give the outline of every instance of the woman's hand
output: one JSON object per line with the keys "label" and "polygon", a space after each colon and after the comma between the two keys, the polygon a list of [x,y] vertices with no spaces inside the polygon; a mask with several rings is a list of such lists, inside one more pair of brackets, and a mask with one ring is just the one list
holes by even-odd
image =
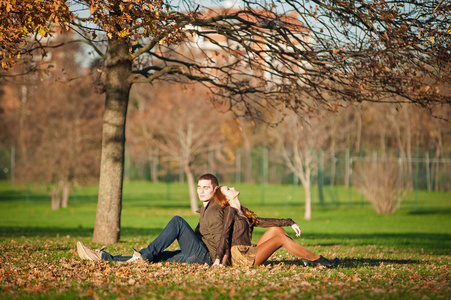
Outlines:
{"label": "woman's hand", "polygon": [[295,223],[296,224],[294,224],[291,226],[295,232],[297,237],[299,237],[301,234],[301,230],[299,226]]}
{"label": "woman's hand", "polygon": [[218,258],[216,258],[212,266],[222,266],[221,262],[220,264],[220,259]]}

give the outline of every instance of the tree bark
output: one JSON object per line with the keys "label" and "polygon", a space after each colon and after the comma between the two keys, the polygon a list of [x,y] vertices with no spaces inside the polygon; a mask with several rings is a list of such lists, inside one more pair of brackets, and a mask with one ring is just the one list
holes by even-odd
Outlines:
{"label": "tree bark", "polygon": [[112,244],[118,242],[120,237],[120,225],[123,177],[124,167],[125,128],[127,109],[132,77],[131,68],[131,62],[128,55],[129,49],[129,43],[125,40],[114,37],[109,40],[106,61],[107,76],[106,79],[106,93],[105,108],[103,120],[102,148],[98,202],[93,241],[97,243],[108,244]]}

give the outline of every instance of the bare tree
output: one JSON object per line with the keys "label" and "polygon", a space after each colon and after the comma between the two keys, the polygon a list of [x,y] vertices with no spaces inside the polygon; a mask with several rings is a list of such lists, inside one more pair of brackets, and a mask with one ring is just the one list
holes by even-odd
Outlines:
{"label": "bare tree", "polygon": [[141,102],[138,110],[133,111],[133,118],[142,116],[145,109],[145,118],[140,119],[139,126],[145,129],[133,134],[136,140],[140,136],[146,143],[151,143],[157,146],[160,153],[165,159],[178,162],[182,168],[186,176],[189,188],[191,208],[193,212],[198,211],[198,202],[196,192],[196,183],[194,178],[196,162],[199,163],[198,158],[201,154],[205,154],[213,149],[224,150],[228,136],[221,134],[224,127],[226,116],[218,112],[209,100],[209,91],[202,86],[193,84],[161,83],[147,89],[148,98],[145,104]]}
{"label": "bare tree", "polygon": [[[447,147],[442,144],[443,138],[448,132],[449,122],[433,117],[419,107],[411,106],[404,104],[399,104],[395,106],[387,104],[361,103],[359,112],[362,124],[362,133],[361,142],[365,147],[366,151],[373,151],[377,152],[379,156],[388,156],[397,157],[402,160],[401,173],[405,179],[404,188],[413,188],[414,174],[413,169],[415,161],[415,150],[418,146],[423,154],[433,149],[436,157],[437,153],[441,153]],[[343,130],[348,137],[349,140],[354,141],[355,130]],[[443,106],[441,113],[445,118],[449,119],[450,114],[448,106]],[[351,110],[347,110],[341,113],[350,114],[356,114]],[[337,127],[345,129],[343,123],[339,123]],[[355,119],[359,116],[355,115],[348,118],[348,120]],[[354,144],[353,142],[347,145],[349,150]],[[353,124],[352,128],[356,128]]]}
{"label": "bare tree", "polygon": [[318,155],[317,151],[327,146],[326,143],[329,139],[328,133],[325,132],[323,124],[317,119],[304,120],[291,111],[287,111],[284,120],[274,129],[273,133],[277,142],[280,154],[286,167],[300,179],[305,192],[305,209],[304,218],[309,221],[312,217],[312,206],[311,189],[312,183],[311,181],[314,170],[318,167]]}
{"label": "bare tree", "polygon": [[154,142],[157,128],[157,120],[154,116],[154,112],[152,109],[156,101],[152,96],[154,88],[147,85],[135,85],[132,91],[131,98],[131,106],[128,114],[132,116],[127,127],[127,142],[131,149],[131,154],[136,163],[145,164],[149,164],[151,180],[154,182],[159,182],[158,176],[159,150],[158,145]]}
{"label": "bare tree", "polygon": [[359,180],[358,184],[362,192],[368,199],[378,214],[393,214],[400,206],[401,202],[405,196],[405,192],[402,181],[399,175],[399,171],[400,165],[397,159],[392,157],[383,156],[380,161],[368,162],[359,165],[357,172],[359,175]]}
{"label": "bare tree", "polygon": [[[45,184],[52,199],[52,208],[68,207],[70,191],[74,184],[82,185],[96,181],[99,173],[99,165],[101,138],[99,127],[101,123],[102,103],[96,94],[92,85],[93,78],[83,75],[76,58],[79,48],[73,45],[64,49],[55,49],[48,54],[51,59],[41,62],[52,66],[51,70],[43,74],[31,73],[22,77],[5,79],[6,89],[16,94],[7,100],[17,103],[14,110],[7,114],[16,120],[12,124],[13,132],[17,133],[14,143],[18,145],[18,157],[19,161],[15,180],[29,183],[33,182]],[[62,33],[60,40],[71,38]]]}
{"label": "bare tree", "polygon": [[20,130],[24,141],[19,145],[25,148],[23,152],[26,156],[20,155],[16,178],[20,182],[34,182],[46,184],[49,193],[52,197],[52,208],[68,207],[69,192],[74,184],[82,185],[96,181],[99,173],[99,165],[101,137],[98,127],[101,123],[102,103],[97,100],[93,91],[84,86],[90,86],[89,76],[69,83],[56,83],[50,80],[30,82],[27,89],[28,93],[26,107],[22,108],[28,118],[17,120],[22,123]]}

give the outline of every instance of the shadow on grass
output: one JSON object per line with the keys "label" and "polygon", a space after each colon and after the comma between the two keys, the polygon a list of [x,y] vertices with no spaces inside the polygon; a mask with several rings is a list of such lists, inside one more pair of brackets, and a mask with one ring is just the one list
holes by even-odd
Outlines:
{"label": "shadow on grass", "polygon": [[409,249],[422,250],[437,254],[445,255],[450,253],[451,245],[451,234],[443,233],[418,233],[413,232],[409,233],[377,233],[355,234],[312,234],[304,237],[309,244],[317,244],[317,245],[333,247],[340,246],[367,246],[384,247],[402,249]]}
{"label": "shadow on grass", "polygon": [[11,202],[9,201],[14,201],[35,202],[41,202],[45,201],[49,202],[50,196],[42,195],[27,194],[24,192],[22,192],[14,190],[6,190],[8,191],[4,191],[0,192],[0,202],[6,201]]}
{"label": "shadow on grass", "polygon": [[[83,237],[92,237],[93,232],[93,228],[86,228],[82,227],[72,228],[50,227],[10,227],[2,226],[0,229],[0,237],[4,238],[11,237],[41,237],[45,236],[50,237],[60,236]],[[151,228],[147,229],[137,228],[131,228],[127,227],[121,229],[121,236],[125,237],[136,236],[150,236],[154,237],[158,235],[164,228]]]}
{"label": "shadow on grass", "polygon": [[[369,233],[365,234],[318,234],[308,235],[303,238],[302,244],[308,248],[313,245],[317,245],[323,247],[338,247],[342,246],[347,247],[374,247],[383,251],[390,251],[395,249],[406,250],[426,251],[432,254],[447,255],[450,253],[451,245],[451,234],[439,233]],[[93,228],[83,227],[66,228],[62,227],[26,227],[2,226],[0,229],[0,237],[4,238],[9,237],[23,237],[43,236],[56,237],[60,236],[83,237],[91,237],[93,233]],[[123,227],[121,231],[122,240],[133,237],[145,237],[155,238],[164,228],[141,228]],[[257,239],[258,235],[253,237]]]}
{"label": "shadow on grass", "polygon": [[[426,263],[416,260],[391,259],[374,259],[366,258],[356,259],[340,258],[340,263],[339,268],[359,268],[367,266],[373,267],[377,267],[385,265],[416,265]],[[287,265],[297,265],[301,267],[304,267],[300,260],[271,260],[264,263],[264,265],[268,265],[273,266],[283,263]],[[304,268],[309,268],[308,266]]]}
{"label": "shadow on grass", "polygon": [[[27,195],[26,192],[22,192],[13,190],[4,191],[0,192],[0,202],[4,202],[29,203],[34,203],[32,204],[43,203],[50,205],[51,197],[45,194],[37,194],[31,193]],[[78,195],[75,197],[71,195],[70,202],[74,204],[79,203],[97,203],[97,196],[89,195]]]}
{"label": "shadow on grass", "polygon": [[341,260],[341,264],[339,264],[343,267],[351,268],[355,268],[365,266],[372,266],[372,267],[384,265],[394,265],[392,264],[401,265],[405,265],[420,264],[424,263],[417,260],[413,260],[409,259],[405,260],[401,259],[375,259],[369,258],[355,259],[349,259],[345,258]]}

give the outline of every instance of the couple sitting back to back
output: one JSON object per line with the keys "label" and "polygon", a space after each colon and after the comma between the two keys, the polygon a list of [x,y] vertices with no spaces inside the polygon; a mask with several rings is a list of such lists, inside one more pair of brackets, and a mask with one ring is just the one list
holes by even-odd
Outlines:
{"label": "couple sitting back to back", "polygon": [[[290,219],[277,219],[259,218],[253,212],[242,206],[238,198],[239,192],[233,188],[225,186],[219,186],[217,178],[211,174],[205,174],[199,177],[197,189],[198,196],[203,204],[200,210],[199,223],[194,231],[184,219],[178,216],[172,218],[157,238],[146,247],[138,251],[134,249],[133,256],[112,255],[102,249],[94,250],[86,246],[81,241],[77,242],[77,250],[80,258],[95,261],[105,260],[123,262],[157,262],[161,261],[194,263],[214,265],[224,265],[228,262],[235,266],[244,265],[259,265],[266,261],[275,251],[281,247],[300,258],[304,266],[317,266],[336,267],[339,263],[337,257],[332,261],[311,252],[291,239],[282,227],[290,226],[294,229],[296,236],[300,236],[301,231],[298,225]],[[255,245],[251,244],[252,232],[255,226],[269,228]],[[177,239],[181,250],[171,251],[165,250]]]}

